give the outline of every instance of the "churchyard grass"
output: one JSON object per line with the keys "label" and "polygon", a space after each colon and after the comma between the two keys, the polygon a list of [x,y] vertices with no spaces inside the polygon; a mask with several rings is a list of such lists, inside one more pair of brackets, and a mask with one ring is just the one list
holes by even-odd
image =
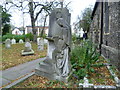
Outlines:
{"label": "churchyard grass", "polygon": [[24,43],[22,44],[16,43],[18,44],[12,44],[11,48],[10,49],[6,49],[4,44],[3,46],[2,44],[2,68],[0,68],[0,70],[4,70],[17,65],[20,64],[34,60],[40,58],[45,57],[47,52],[47,46],[44,47],[46,48],[42,51],[38,51],[37,44],[35,43],[30,43],[32,44],[32,48],[34,51],[35,52],[34,55],[22,56],[21,55],[21,50],[24,50]]}
{"label": "churchyard grass", "polygon": [[[63,82],[52,80],[48,80],[47,78],[40,76],[34,75],[25,80],[20,83],[19,83],[16,85],[10,88],[77,88],[79,87],[79,83],[84,83],[84,80],[83,79],[79,79],[75,77],[72,75],[69,80],[67,84]],[[89,83],[91,83],[95,85],[106,85],[115,86],[115,81],[114,81],[112,76],[111,75],[109,71],[106,67],[107,66],[100,66],[102,67],[97,67],[93,68],[95,69],[95,72],[91,73],[90,74],[88,78]],[[102,62],[107,62],[103,60]]]}
{"label": "churchyard grass", "polygon": [[72,83],[67,84],[63,82],[56,80],[48,80],[47,78],[35,75],[32,76],[20,83],[10,88],[76,88],[77,86],[72,84]]}

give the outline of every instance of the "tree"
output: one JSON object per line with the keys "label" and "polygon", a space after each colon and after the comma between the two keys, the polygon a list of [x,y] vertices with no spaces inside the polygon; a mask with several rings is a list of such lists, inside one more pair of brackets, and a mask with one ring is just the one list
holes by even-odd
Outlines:
{"label": "tree", "polygon": [[10,19],[11,15],[6,12],[7,11],[2,10],[2,23],[3,25],[10,22]]}
{"label": "tree", "polygon": [[[9,3],[9,9],[13,7],[16,7],[24,13],[29,13],[31,21],[32,30],[34,35],[34,40],[35,42],[37,37],[36,34],[35,25],[36,27],[35,23],[37,20],[39,16],[39,15],[44,13],[44,23],[43,21],[44,25],[42,31],[41,36],[43,36],[43,32],[45,27],[45,22],[46,24],[47,17],[51,11],[52,10],[56,7],[60,5],[60,2],[56,2],[55,0],[50,2],[45,1],[45,2],[40,1],[38,0],[36,3],[35,0],[23,0],[19,1],[21,0],[16,0],[16,2],[11,1],[6,4],[8,5]],[[69,4],[69,3],[66,5],[66,8]]]}
{"label": "tree", "polygon": [[6,35],[8,32],[9,34],[9,32],[11,28],[10,24],[5,24],[2,30],[2,35]]}
{"label": "tree", "polygon": [[[47,17],[52,9],[58,5],[59,5],[59,3],[54,1],[50,2],[45,2],[37,1],[39,2],[34,2],[34,0],[24,0],[20,1],[16,1],[16,2],[11,1],[6,4],[8,5],[9,3],[9,8],[14,7],[16,7],[24,13],[29,13],[30,16],[32,29],[34,37],[34,40],[35,42],[37,37],[36,34],[35,25],[36,27],[35,23],[37,20],[40,14],[45,13],[44,16],[45,14],[44,18],[45,17],[44,21],[44,25],[45,25],[46,21]],[[43,27],[42,31],[41,36],[43,35],[44,27],[46,26]]]}
{"label": "tree", "polygon": [[91,22],[91,18],[92,10],[90,6],[89,8],[85,8],[83,13],[82,14],[82,23],[81,21],[80,25],[85,31],[89,31],[90,26]]}
{"label": "tree", "polygon": [[7,13],[5,9],[2,8],[2,16],[1,14],[2,18],[2,24],[3,28],[2,31],[2,35],[6,35],[4,34],[9,33],[10,29],[10,27],[11,27],[9,23],[10,23],[10,19],[11,15]]}
{"label": "tree", "polygon": [[[41,34],[41,38],[43,36],[43,32],[44,30],[47,17],[52,9],[55,7],[57,7],[53,5],[56,3],[56,5],[58,5],[56,1],[54,4],[54,0],[53,2],[46,2],[42,4],[37,2],[33,2],[33,0],[32,0],[28,3],[29,9],[29,11],[31,19],[32,30],[34,35],[34,41],[36,41],[37,35],[36,37],[35,23],[40,13],[41,14],[44,10],[45,15],[44,24]],[[35,10],[38,10],[36,13]],[[38,8],[40,9],[37,9]]]}
{"label": "tree", "polygon": [[2,6],[0,4],[0,35],[2,35],[2,29],[1,31],[2,23]]}
{"label": "tree", "polygon": [[92,11],[92,7],[91,6],[89,7],[84,9],[81,15],[81,19],[79,16],[78,19],[79,21],[77,23],[77,28],[80,28],[78,29],[83,28],[83,30],[89,32],[89,30],[91,22],[91,17]]}

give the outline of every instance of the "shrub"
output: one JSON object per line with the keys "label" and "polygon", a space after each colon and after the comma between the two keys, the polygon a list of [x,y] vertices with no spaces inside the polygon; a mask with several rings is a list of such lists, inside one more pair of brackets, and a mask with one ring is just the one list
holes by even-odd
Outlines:
{"label": "shrub", "polygon": [[3,34],[2,41],[5,41],[7,38],[12,39],[14,38],[16,41],[16,42],[20,41],[18,40],[21,39],[25,41],[25,35],[12,35],[14,34],[6,33],[8,34],[4,35]]}
{"label": "shrub", "polygon": [[4,25],[3,26],[2,32],[3,30],[2,35],[5,35],[7,32],[8,34],[11,28],[10,24],[6,24]]}
{"label": "shrub", "polygon": [[8,33],[5,35],[3,35],[2,40],[3,41],[5,41],[7,38],[12,39],[15,35]]}
{"label": "shrub", "polygon": [[25,35],[25,38],[29,38],[32,42],[33,40],[33,34],[31,33],[29,33]]}
{"label": "shrub", "polygon": [[15,35],[14,38],[16,41],[16,42],[20,42],[19,41],[21,38],[24,42],[25,40],[25,35]]}
{"label": "shrub", "polygon": [[2,40],[3,41],[5,41],[7,38],[12,39],[14,38],[16,41],[16,42],[20,42],[19,41],[21,38],[24,42],[25,40],[25,38],[30,38],[28,39],[33,40],[33,34],[29,33],[25,35],[15,35],[8,33],[5,35],[3,35]]}
{"label": "shrub", "polygon": [[46,33],[45,35],[44,33],[42,37],[45,39],[47,37]]}
{"label": "shrub", "polygon": [[94,70],[92,66],[92,65],[96,63],[96,62],[99,58],[100,55],[97,51],[95,45],[91,44],[93,43],[89,41],[83,41],[81,45],[79,46],[74,46],[76,47],[72,50],[71,55],[71,63],[73,68],[77,70],[74,71],[74,75],[75,74],[80,78],[78,79],[85,77],[87,74],[88,76],[90,72],[94,72]]}
{"label": "shrub", "polygon": [[75,42],[77,38],[75,34],[73,34],[72,37],[72,41]]}

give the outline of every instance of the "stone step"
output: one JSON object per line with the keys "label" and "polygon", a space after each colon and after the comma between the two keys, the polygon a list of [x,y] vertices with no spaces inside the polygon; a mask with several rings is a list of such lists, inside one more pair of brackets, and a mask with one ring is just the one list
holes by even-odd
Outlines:
{"label": "stone step", "polygon": [[39,65],[44,65],[52,67],[54,63],[52,62],[54,61],[48,58],[45,59],[45,60],[39,63]]}
{"label": "stone step", "polygon": [[49,79],[50,80],[55,80],[55,77],[53,73],[51,75],[50,73],[41,71],[42,69],[41,70],[37,69],[35,69],[35,73],[36,75],[45,77]]}
{"label": "stone step", "polygon": [[46,59],[45,61],[44,59],[44,63],[51,65],[55,63],[55,61],[51,59],[47,58]]}
{"label": "stone step", "polygon": [[44,62],[40,62],[39,65],[39,66],[42,65],[50,67],[52,67],[52,64],[49,64]]}
{"label": "stone step", "polygon": [[40,68],[46,69],[50,71],[53,70],[52,66],[47,65],[43,64],[40,64],[39,67]]}
{"label": "stone step", "polygon": [[48,68],[42,68],[46,66],[42,66],[40,67],[35,69],[36,71],[36,69],[40,71],[41,71],[52,74],[53,72],[54,74],[54,70],[52,68],[46,67]]}

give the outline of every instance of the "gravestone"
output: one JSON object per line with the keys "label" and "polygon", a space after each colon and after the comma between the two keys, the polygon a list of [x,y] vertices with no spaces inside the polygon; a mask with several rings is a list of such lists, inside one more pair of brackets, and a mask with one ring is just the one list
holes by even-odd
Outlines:
{"label": "gravestone", "polygon": [[23,43],[25,42],[21,39],[20,38],[19,43]]}
{"label": "gravestone", "polygon": [[6,39],[5,42],[5,47],[7,48],[11,48],[11,40],[10,39]]}
{"label": "gravestone", "polygon": [[48,40],[46,39],[44,39],[44,44],[47,44],[48,42]]}
{"label": "gravestone", "polygon": [[41,50],[39,51],[44,50],[44,40],[41,38],[39,38],[37,42],[38,46],[38,50]]}
{"label": "gravestone", "polygon": [[37,46],[39,43],[39,39],[41,38],[37,38]]}
{"label": "gravestone", "polygon": [[16,44],[16,40],[14,38],[11,40],[11,44]]}
{"label": "gravestone", "polygon": [[26,49],[22,50],[22,55],[30,55],[34,54],[34,50],[33,52],[31,44],[29,41],[26,41],[25,44],[25,48]]}
{"label": "gravestone", "polygon": [[43,62],[39,63],[39,65],[35,70],[35,74],[46,77],[49,79],[53,80],[57,80],[67,82],[67,80],[70,74],[71,69],[70,60],[71,41],[71,32],[70,19],[71,15],[68,10],[69,9],[63,8],[58,8],[54,9],[51,13],[50,16],[49,31],[47,39],[48,39],[48,47],[47,56],[45,60]]}

